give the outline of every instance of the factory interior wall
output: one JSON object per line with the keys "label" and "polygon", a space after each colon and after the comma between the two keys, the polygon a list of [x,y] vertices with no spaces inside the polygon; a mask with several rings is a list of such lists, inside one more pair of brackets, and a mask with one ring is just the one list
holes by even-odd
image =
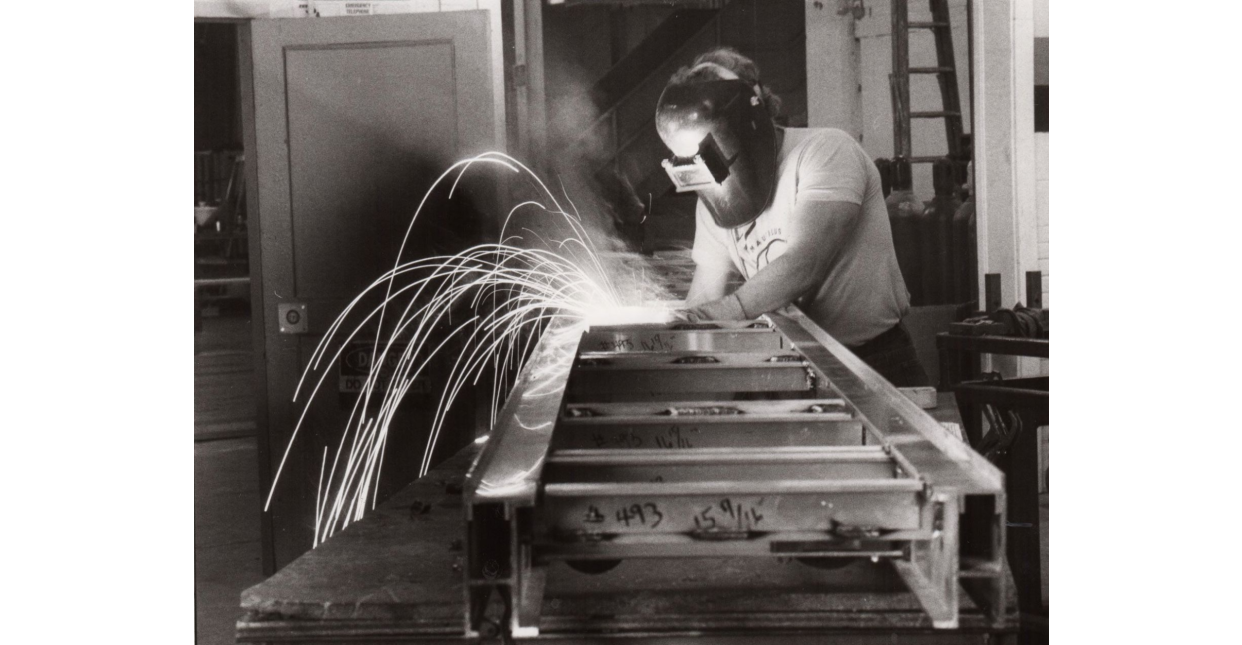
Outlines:
{"label": "factory interior wall", "polygon": [[1038,227],[1039,270],[1042,274],[1042,303],[1045,308],[1050,308],[1049,298],[1050,286],[1050,261],[1049,166],[1049,132],[1037,132],[1035,136],[1036,152],[1036,211]]}
{"label": "factory interior wall", "polygon": [[[674,11],[669,7],[644,5],[623,7],[584,5],[572,5],[560,7],[546,7],[544,16],[545,64],[549,110],[553,114],[559,113],[570,104],[588,100],[585,96],[593,84],[607,73],[614,63],[613,56],[624,56],[636,47]],[[614,19],[620,19],[624,27],[614,34],[612,24]],[[615,35],[621,38],[616,42],[610,42]]]}
{"label": "factory interior wall", "polygon": [[[612,49],[608,44],[612,18],[617,14],[623,15],[619,56],[630,53],[675,10],[664,6],[652,5],[623,6],[581,4],[566,6],[544,6],[545,65],[548,83],[547,90],[550,113],[556,114],[553,103],[582,101],[592,85],[613,67]],[[806,126],[806,72],[803,41],[805,29],[803,9],[793,0],[768,3],[760,0],[732,0],[720,11],[718,25],[706,27],[716,31],[721,45],[733,47],[753,58],[760,67],[765,84],[782,98],[782,115],[795,127]],[[667,79],[659,78],[660,86]],[[654,114],[654,102],[649,109]]]}
{"label": "factory interior wall", "polygon": [[1049,140],[1048,123],[1049,51],[1049,0],[1034,0],[1034,18],[1035,56],[1034,67],[1036,98],[1035,166],[1036,172],[1036,212],[1038,228],[1038,246],[1039,268],[1042,273],[1042,298],[1044,307],[1049,309],[1049,256]]}
{"label": "factory interior wall", "polygon": [[1006,2],[975,2],[975,73],[976,142],[975,180],[979,217],[980,281],[984,272],[1001,274],[1002,307],[1027,300],[1025,273],[1038,270],[1043,276],[1041,292],[1044,307],[1048,308],[1049,208],[1048,104],[1048,0],[1010,0]]}
{"label": "factory interior wall", "polygon": [[[1036,97],[1047,92],[1037,92],[1036,22],[1046,25],[1046,12],[1032,0],[1010,0],[1006,2],[974,2],[973,7],[975,62],[975,137],[974,185],[976,194],[980,292],[983,292],[983,275],[991,273],[1000,275],[1001,307],[1026,301],[1026,273],[1047,268],[1048,243],[1044,224],[1047,220],[1047,147],[1040,144],[1036,126],[1046,127],[1046,118],[1036,119]],[[1032,375],[1047,371],[1047,361],[996,357],[985,367],[1009,375]]]}

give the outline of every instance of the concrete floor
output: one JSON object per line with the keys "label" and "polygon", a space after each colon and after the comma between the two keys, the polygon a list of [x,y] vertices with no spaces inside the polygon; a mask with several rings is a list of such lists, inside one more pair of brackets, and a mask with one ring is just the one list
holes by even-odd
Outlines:
{"label": "concrete floor", "polygon": [[234,643],[234,624],[240,616],[239,603],[241,590],[262,581],[259,525],[261,508],[254,423],[249,317],[246,312],[225,312],[222,316],[203,319],[203,330],[195,334],[195,584],[197,644],[221,645]]}
{"label": "concrete floor", "polygon": [[[259,489],[255,432],[250,318],[247,311],[225,310],[220,316],[203,318],[203,329],[195,334],[195,582],[197,643],[201,645],[233,644],[241,591],[265,579],[261,572],[260,539],[261,493]],[[1046,492],[1041,498],[1044,597],[1048,599],[1049,497]],[[1048,444],[1046,432],[1041,441]]]}

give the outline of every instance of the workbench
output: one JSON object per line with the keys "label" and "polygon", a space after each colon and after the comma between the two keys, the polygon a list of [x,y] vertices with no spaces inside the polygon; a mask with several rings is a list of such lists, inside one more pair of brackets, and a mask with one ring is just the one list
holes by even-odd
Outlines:
{"label": "workbench", "polygon": [[[793,559],[727,558],[672,561],[629,560],[601,576],[582,574],[558,562],[549,571],[538,641],[601,642],[821,643],[830,634],[834,643],[1016,643],[1017,611],[1012,601],[1005,627],[990,626],[966,594],[962,594],[960,629],[935,631],[918,602],[887,563],[856,562],[837,569],[820,569]],[[369,514],[241,596],[244,617],[237,624],[238,643],[464,643],[464,625],[462,480],[480,447],[472,444],[397,494]]]}

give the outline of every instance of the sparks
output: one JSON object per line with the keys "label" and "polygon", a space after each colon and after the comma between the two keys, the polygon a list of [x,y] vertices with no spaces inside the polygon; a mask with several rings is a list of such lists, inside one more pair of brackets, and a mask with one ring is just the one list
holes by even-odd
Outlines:
{"label": "sparks", "polygon": [[[368,374],[331,457],[324,446],[315,509],[315,546],[358,519],[377,504],[384,452],[397,410],[420,378],[435,366],[447,366],[448,374],[439,393],[418,474],[423,477],[430,468],[446,415],[463,390],[490,375],[491,423],[493,427],[508,390],[543,329],[554,319],[569,318],[578,330],[592,325],[669,321],[670,307],[651,301],[667,297],[642,270],[618,268],[596,246],[567,195],[568,211],[531,169],[504,153],[490,152],[455,163],[434,182],[411,219],[393,267],[356,295],[331,325],[311,357],[295,391],[294,401],[303,400],[303,408],[276,472],[264,509],[269,508],[283,469],[315,397],[351,342],[361,335],[368,340],[375,329],[392,329],[384,339],[375,334]],[[496,167],[532,178],[545,200],[520,202],[504,217],[499,244],[480,244],[455,254],[401,261],[414,224],[435,188],[451,177],[450,198],[463,174],[475,165]],[[566,238],[551,242],[528,230],[508,232],[517,211],[533,209],[569,226]],[[379,297],[378,305],[362,305]]]}

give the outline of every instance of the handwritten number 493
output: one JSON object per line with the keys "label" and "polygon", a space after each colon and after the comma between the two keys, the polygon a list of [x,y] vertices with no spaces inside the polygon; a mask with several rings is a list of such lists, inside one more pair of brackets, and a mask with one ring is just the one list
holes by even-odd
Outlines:
{"label": "handwritten number 493", "polygon": [[637,503],[627,507],[623,507],[616,511],[616,521],[628,527],[632,522],[637,524],[654,528],[658,526],[663,519],[663,515],[659,510],[656,504],[652,503],[639,504]]}

